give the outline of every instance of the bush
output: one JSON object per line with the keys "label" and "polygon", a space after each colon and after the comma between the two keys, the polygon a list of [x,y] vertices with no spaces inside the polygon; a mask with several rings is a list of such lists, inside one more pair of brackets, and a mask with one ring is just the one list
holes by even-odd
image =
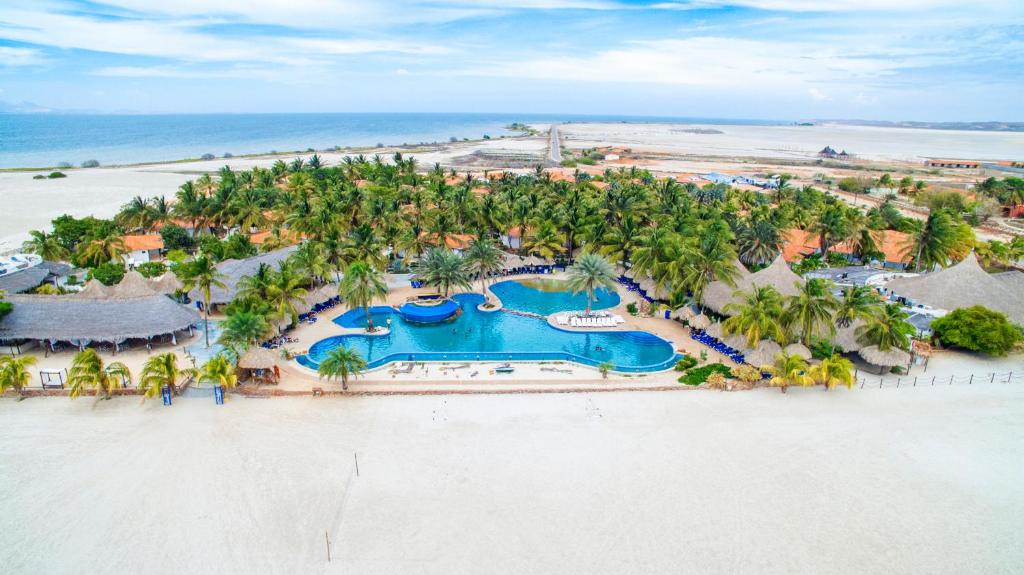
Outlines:
{"label": "bush", "polygon": [[214,155],[210,153],[206,153],[202,155],[200,159],[206,161],[215,159]]}
{"label": "bush", "polygon": [[843,353],[842,349],[826,339],[821,338],[817,338],[811,341],[809,348],[814,359],[823,359],[831,357],[834,355]]}
{"label": "bush", "polygon": [[67,162],[60,162],[56,164],[56,167],[60,169],[68,169],[73,167],[71,163]]}
{"label": "bush", "polygon": [[708,377],[714,373],[718,373],[727,378],[732,378],[732,373],[730,368],[720,363],[716,363],[689,370],[686,374],[679,378],[679,382],[688,385],[695,386],[700,385],[707,381]]}
{"label": "bush", "polygon": [[194,240],[183,227],[174,224],[167,224],[159,231],[164,243],[165,249],[170,250],[191,250],[195,244]]}
{"label": "bush", "polygon": [[577,163],[591,166],[596,165],[597,161],[590,157],[582,157],[577,159]]}
{"label": "bush", "polygon": [[756,368],[749,365],[742,365],[732,370],[735,377],[745,383],[752,384],[762,379],[762,373]]}
{"label": "bush", "polygon": [[638,307],[636,303],[635,302],[632,302],[628,303],[626,308],[628,313],[632,315],[637,315],[638,311]]}
{"label": "bush", "polygon": [[223,154],[223,158],[233,158],[233,154],[229,152],[227,152]]}
{"label": "bush", "polygon": [[36,174],[38,175],[34,175],[33,178],[35,180],[41,180],[46,179],[46,176],[45,176],[41,174]]}
{"label": "bush", "polygon": [[86,160],[88,161],[84,161],[81,165],[82,168],[92,168],[99,167],[101,163],[97,160]]}
{"label": "bush", "polygon": [[1015,347],[1024,337],[1020,328],[1010,323],[1005,315],[980,305],[967,308],[960,308],[945,316],[934,320],[931,324],[935,337],[945,345],[957,347],[990,355],[1004,355]]}
{"label": "bush", "polygon": [[135,269],[142,275],[147,278],[155,278],[165,273],[167,269],[166,265],[161,262],[147,262],[138,265]]}
{"label": "bush", "polygon": [[678,360],[675,366],[675,371],[683,372],[691,368],[696,366],[698,362],[697,359],[691,356],[686,356],[679,360]]}
{"label": "bush", "polygon": [[57,171],[55,171],[50,173],[47,177],[50,179],[66,178],[67,176],[63,172]]}
{"label": "bush", "polygon": [[715,389],[722,390],[726,388],[726,377],[722,373],[716,372],[709,375],[706,382],[709,388]]}
{"label": "bush", "polygon": [[108,286],[116,284],[121,281],[126,272],[124,265],[120,263],[112,262],[108,262],[90,270],[88,275],[88,279],[96,279]]}

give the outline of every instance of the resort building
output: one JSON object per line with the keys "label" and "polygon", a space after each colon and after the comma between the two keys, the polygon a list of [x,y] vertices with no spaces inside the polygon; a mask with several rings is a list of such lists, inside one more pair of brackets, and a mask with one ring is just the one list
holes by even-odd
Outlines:
{"label": "resort building", "polygon": [[509,229],[506,233],[501,235],[500,238],[501,243],[507,248],[514,250],[520,249],[522,245],[522,228],[518,226]]}
{"label": "resort building", "polygon": [[140,264],[158,260],[161,252],[164,248],[163,237],[159,234],[141,234],[139,235],[126,235],[121,238],[128,252],[121,256],[125,263],[130,268]]}
{"label": "resort building", "polygon": [[30,254],[16,254],[12,256],[0,257],[0,290],[10,294],[21,293],[32,289],[45,282],[57,284],[63,283],[72,269],[68,264],[44,261],[39,256]]}
{"label": "resort building", "polygon": [[755,285],[760,286],[773,286],[782,296],[793,296],[798,294],[799,286],[804,283],[804,279],[792,271],[781,255],[767,267],[757,272],[752,274],[737,261],[736,266],[738,274],[734,287],[722,281],[716,281],[709,284],[704,293],[704,305],[716,313],[724,313],[724,308],[730,303],[736,301],[735,292],[748,290]]}
{"label": "resort building", "polygon": [[[904,270],[910,261],[910,254],[906,252],[905,247],[909,238],[908,234],[893,230],[882,230],[871,233],[877,248],[883,258],[879,262],[885,269]],[[819,236],[808,231],[795,228],[782,231],[783,242],[782,253],[786,262],[795,262],[809,256],[820,254],[820,245]],[[831,247],[830,252],[845,255],[850,262],[856,259],[855,251],[850,242],[842,242]]]}
{"label": "resort building", "polygon": [[[226,286],[222,288],[215,286],[211,287],[211,294],[210,303],[214,306],[227,304],[234,298],[238,291],[238,283],[242,277],[254,275],[262,263],[276,268],[277,264],[283,261],[296,250],[298,246],[290,246],[280,249],[268,252],[252,257],[240,260],[232,259],[223,261],[216,265],[217,269],[224,277],[223,282]],[[193,301],[200,302],[204,300],[203,295],[198,289],[194,289],[187,294]]]}
{"label": "resort building", "polygon": [[925,163],[926,167],[933,168],[966,169],[979,169],[981,166],[981,162],[968,160],[938,159],[928,159]]}
{"label": "resort building", "polygon": [[830,146],[827,146],[817,153],[819,157],[828,159],[847,160],[852,158],[852,155],[845,150],[837,151]]}

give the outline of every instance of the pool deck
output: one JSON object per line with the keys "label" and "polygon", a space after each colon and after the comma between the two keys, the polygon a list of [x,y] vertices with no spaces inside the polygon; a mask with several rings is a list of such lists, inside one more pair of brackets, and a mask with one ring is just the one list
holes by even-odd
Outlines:
{"label": "pool deck", "polygon": [[[349,390],[355,392],[431,393],[449,391],[454,393],[479,392],[596,391],[614,389],[660,389],[669,386],[683,387],[676,381],[679,374],[673,371],[630,374],[610,373],[604,379],[597,368],[566,362],[511,362],[516,368],[515,373],[504,375],[491,372],[495,367],[506,362],[469,362],[471,367],[462,369],[447,369],[467,362],[454,361],[446,363],[429,362],[406,373],[394,373],[395,364],[389,364],[366,372],[358,378],[349,381]],[[623,316],[626,322],[613,328],[575,328],[553,325],[558,329],[569,331],[644,331],[658,336],[672,343],[676,352],[697,356],[706,349],[709,363],[719,361],[731,365],[728,359],[690,339],[688,328],[675,321],[661,318],[632,316],[625,309],[630,302],[639,303],[638,295],[619,288],[620,302],[617,306],[602,310]],[[314,342],[333,336],[365,332],[359,329],[347,329],[339,326],[332,320],[349,310],[346,306],[341,306],[320,315],[318,323],[302,325],[289,334],[299,342],[286,345],[291,354],[303,354]],[[328,392],[341,390],[341,384],[319,379],[312,370],[290,361],[281,365],[282,382],[272,388],[286,392],[304,392],[318,386]],[[432,292],[433,288],[414,288],[408,286],[391,289],[385,302],[376,305],[399,305],[411,296]],[[510,276],[490,282],[536,278],[563,279],[565,273]],[[479,283],[475,283],[473,291],[480,293]],[[570,372],[549,371],[552,367]],[[489,297],[496,301],[496,296],[488,291]]]}

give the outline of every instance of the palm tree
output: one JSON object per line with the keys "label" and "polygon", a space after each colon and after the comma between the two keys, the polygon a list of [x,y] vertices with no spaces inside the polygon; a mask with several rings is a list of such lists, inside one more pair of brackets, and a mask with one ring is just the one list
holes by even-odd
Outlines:
{"label": "palm tree", "polygon": [[568,274],[567,284],[573,293],[585,292],[587,296],[586,314],[590,313],[596,290],[600,287],[604,287],[610,290],[615,290],[617,275],[612,265],[602,256],[595,254],[584,254],[567,270]]}
{"label": "palm tree", "polygon": [[228,316],[222,325],[223,330],[217,342],[230,347],[247,348],[266,338],[271,333],[271,328],[264,316],[250,311],[238,311]]}
{"label": "palm tree", "polygon": [[96,267],[105,263],[117,260],[128,251],[122,238],[115,233],[103,237],[92,239],[82,244],[79,250],[78,259],[82,264],[92,267]]}
{"label": "palm tree", "polygon": [[198,371],[197,375],[200,382],[213,384],[215,386],[220,386],[225,389],[231,389],[235,387],[238,381],[234,366],[224,354],[217,354],[208,360]]}
{"label": "palm tree", "polygon": [[320,242],[309,241],[301,245],[289,258],[294,265],[296,270],[309,276],[314,279],[314,285],[318,285],[331,271],[331,267],[326,257],[324,247]]}
{"label": "palm tree", "polygon": [[37,364],[37,358],[33,356],[14,357],[2,356],[0,359],[0,396],[9,389],[14,389],[21,396],[23,393],[24,388],[28,386],[31,380],[31,374],[28,368]]}
{"label": "palm tree", "polygon": [[308,292],[301,285],[303,279],[296,274],[286,265],[282,265],[278,272],[274,275],[273,280],[267,290],[267,300],[274,310],[275,317],[282,319],[287,318],[293,325],[298,319],[298,312],[295,305],[304,299]]}
{"label": "palm tree", "polygon": [[274,281],[275,272],[267,263],[260,263],[253,275],[247,275],[240,278],[237,285],[236,299],[248,299],[265,300],[269,298],[270,287]]}
{"label": "palm tree", "polygon": [[463,258],[468,269],[477,276],[481,283],[481,291],[489,300],[486,284],[487,275],[501,271],[503,264],[503,254],[490,240],[473,240],[466,251]]}
{"label": "palm tree", "polygon": [[361,261],[356,261],[348,267],[339,287],[339,295],[348,303],[351,308],[362,308],[367,322],[367,331],[372,332],[374,328],[370,307],[375,300],[385,298],[388,292],[388,288],[379,271],[375,268]]}
{"label": "palm tree", "polygon": [[204,326],[206,347],[210,347],[209,336],[209,312],[212,287],[225,288],[225,284],[222,280],[226,279],[225,275],[221,273],[211,259],[205,254],[201,254],[192,262],[182,267],[183,274],[179,279],[183,282],[183,291],[199,290],[203,298],[205,319]]}
{"label": "palm tree", "polygon": [[845,385],[848,389],[852,389],[855,382],[855,378],[853,374],[854,367],[851,361],[839,355],[833,355],[833,356],[823,359],[820,364],[810,367],[807,374],[813,385],[823,385],[826,390],[831,390],[837,385]]}
{"label": "palm tree", "polygon": [[725,239],[714,233],[707,233],[699,240],[686,247],[681,258],[673,268],[673,286],[679,291],[688,290],[693,294],[693,298],[703,306],[703,294],[708,285],[715,281],[723,281],[726,285],[734,286],[739,273],[736,267],[737,257],[732,247]]}
{"label": "palm tree", "polygon": [[152,213],[149,203],[140,196],[136,196],[128,203],[123,205],[115,219],[118,223],[128,229],[138,229],[143,230],[148,229],[152,221]]}
{"label": "palm tree", "polygon": [[145,363],[139,378],[139,388],[143,393],[144,398],[153,398],[160,394],[162,388],[166,386],[173,392],[177,390],[176,385],[178,380],[183,377],[196,376],[197,372],[193,368],[179,369],[177,362],[177,355],[171,351],[163,354],[150,357]]}
{"label": "palm tree", "polygon": [[740,261],[749,265],[762,265],[767,264],[774,260],[780,252],[783,242],[778,228],[771,222],[767,220],[758,220],[741,229],[737,238],[737,244]]}
{"label": "palm tree", "polygon": [[872,287],[866,286],[853,286],[844,288],[839,304],[835,311],[834,318],[836,326],[842,328],[848,327],[858,320],[866,320],[877,314],[882,304]]}
{"label": "palm tree", "polygon": [[355,350],[340,345],[336,348],[332,349],[320,363],[318,367],[318,373],[321,378],[325,377],[329,380],[335,378],[341,380],[343,390],[347,390],[347,384],[349,376],[358,376],[367,366],[365,359]]}
{"label": "palm tree", "polygon": [[723,322],[723,331],[726,335],[741,334],[746,337],[748,347],[752,349],[763,339],[771,339],[778,342],[785,342],[785,332],[782,321],[783,311],[783,297],[773,286],[754,286],[749,290],[736,292],[742,301],[729,303],[724,307],[723,312],[732,315]]}
{"label": "palm tree", "polygon": [[913,254],[915,270],[928,269],[938,266],[945,266],[949,264],[950,255],[956,250],[959,238],[956,224],[948,213],[940,210],[931,212],[926,220],[919,230],[910,235],[903,247],[903,256]]}
{"label": "palm tree", "polygon": [[70,256],[69,251],[58,241],[55,235],[39,230],[33,230],[29,232],[31,239],[23,243],[22,249],[26,252],[38,255],[43,259],[49,261],[66,261]]}
{"label": "palm tree", "polygon": [[95,390],[97,399],[109,399],[114,389],[121,387],[124,381],[131,382],[131,374],[127,366],[120,362],[114,362],[105,365],[101,357],[95,350],[90,348],[77,353],[74,357],[68,374],[69,396],[72,400],[78,397],[86,390]]}
{"label": "palm tree", "polygon": [[565,251],[564,239],[555,226],[549,221],[544,221],[530,234],[523,243],[522,249],[529,254],[535,254],[544,259],[549,260],[553,259],[555,255]]}
{"label": "palm tree", "polygon": [[916,331],[913,325],[906,321],[909,316],[898,304],[888,304],[876,314],[867,319],[866,323],[858,328],[855,333],[859,342],[868,346],[874,345],[884,352],[894,348],[905,350],[909,348],[911,338]]}
{"label": "palm tree", "polygon": [[818,278],[811,278],[798,287],[799,293],[788,298],[785,313],[785,323],[796,329],[799,334],[799,341],[805,345],[809,344],[816,334],[827,332],[831,336],[835,331],[832,319],[833,312],[839,307],[839,303],[831,292],[831,282]]}
{"label": "palm tree", "polygon": [[802,386],[812,385],[811,380],[808,375],[808,363],[801,357],[794,354],[788,354],[784,353],[777,354],[773,365],[765,367],[772,376],[769,381],[769,385],[780,388],[782,393],[786,393],[788,387],[797,385]]}
{"label": "palm tree", "polygon": [[470,278],[466,263],[459,255],[445,248],[431,248],[420,261],[413,266],[415,277],[427,285],[433,286],[442,291],[444,297],[447,297],[453,288],[471,289]]}

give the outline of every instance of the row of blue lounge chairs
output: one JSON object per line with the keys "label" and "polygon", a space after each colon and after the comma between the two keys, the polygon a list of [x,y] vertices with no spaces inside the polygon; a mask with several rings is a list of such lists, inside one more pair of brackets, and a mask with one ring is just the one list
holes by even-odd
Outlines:
{"label": "row of blue lounge chairs", "polygon": [[733,361],[738,364],[742,364],[746,361],[743,353],[729,346],[723,342],[701,330],[691,330],[691,338],[727,356]]}
{"label": "row of blue lounge chairs", "polygon": [[618,283],[626,287],[627,291],[637,293],[642,298],[649,303],[654,303],[655,299],[647,295],[646,291],[640,288],[639,284],[633,280],[621,274],[618,279]]}

